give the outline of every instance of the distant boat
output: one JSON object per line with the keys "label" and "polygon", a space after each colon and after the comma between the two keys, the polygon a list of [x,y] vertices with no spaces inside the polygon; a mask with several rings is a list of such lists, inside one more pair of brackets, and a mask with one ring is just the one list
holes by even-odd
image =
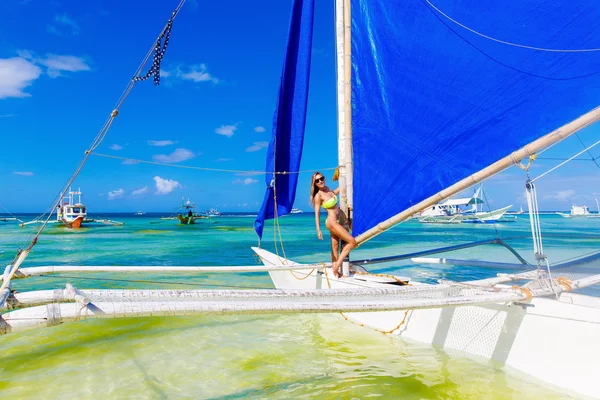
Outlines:
{"label": "distant boat", "polygon": [[62,198],[61,201],[56,210],[57,216],[57,221],[70,228],[80,228],[87,215],[87,211],[85,205],[82,204],[81,197],[81,190],[73,191],[69,189],[68,195]]}
{"label": "distant boat", "polygon": [[218,217],[222,215],[216,208],[212,208],[207,212],[205,214],[206,216],[211,217]]}
{"label": "distant boat", "polygon": [[185,203],[184,201],[184,197],[182,197],[181,213],[177,215],[177,219],[179,220],[180,224],[187,225],[194,224],[197,219],[208,218],[207,214],[199,214],[193,210],[196,208],[195,204],[191,202],[189,198]]}
{"label": "distant boat", "polygon": [[509,211],[505,214],[510,215],[519,215],[524,213],[524,211],[522,207],[523,206],[520,206],[520,210],[518,211]]}
{"label": "distant boat", "polygon": [[[78,229],[84,224],[97,223],[116,226],[124,223],[107,219],[91,219],[87,218],[87,211],[86,206],[82,203],[81,198],[82,193],[80,189],[74,191],[70,189],[66,197],[62,195],[59,203],[56,208],[56,220],[47,222],[49,224],[63,225],[69,228]],[[37,218],[31,221],[21,223],[21,227],[22,227],[32,224],[42,224],[47,223],[44,219]]]}
{"label": "distant boat", "polygon": [[145,215],[145,212],[142,211],[138,211],[133,214],[135,215],[139,215],[137,216]]}
{"label": "distant boat", "polygon": [[565,213],[557,212],[557,214],[565,218],[600,218],[600,214],[597,213],[591,214],[587,206],[582,206],[572,205],[569,213]]}
{"label": "distant boat", "polygon": [[303,213],[303,211],[297,208],[292,208],[290,212],[290,214],[298,214]]}
{"label": "distant boat", "polygon": [[[469,223],[484,223],[507,222],[513,222],[515,219],[503,219],[504,215],[511,206],[487,212],[478,209],[478,205],[483,204],[483,200],[479,197],[481,190],[480,186],[471,198],[453,198],[429,207],[420,214],[419,222],[424,223],[450,224]],[[464,211],[461,207],[471,206],[471,209]]]}

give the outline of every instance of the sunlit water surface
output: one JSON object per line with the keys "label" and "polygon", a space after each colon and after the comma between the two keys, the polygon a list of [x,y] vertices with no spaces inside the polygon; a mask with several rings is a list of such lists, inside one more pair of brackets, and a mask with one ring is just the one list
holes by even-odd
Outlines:
{"label": "sunlit water surface", "polygon": [[[519,373],[458,353],[449,354],[433,347],[382,334],[350,323],[338,315],[181,317],[116,320],[89,320],[0,337],[0,390],[3,395],[18,398],[178,398],[368,398],[460,399],[565,398],[563,394]],[[253,216],[225,216],[190,226],[180,226],[174,221],[160,221],[159,214],[139,216],[121,215],[102,216],[125,222],[124,226],[100,226],[75,230],[51,227],[41,238],[24,266],[53,265],[257,265],[250,247],[258,244],[252,228]],[[372,240],[352,253],[354,259],[400,254],[501,236],[527,259],[532,261],[527,215],[523,215],[514,223],[491,225],[423,225],[411,220]],[[91,274],[63,274],[16,281],[12,287],[18,291],[61,288],[69,281],[79,288],[272,288],[268,274],[215,274],[193,275],[95,273]],[[570,220],[552,216],[542,216],[546,252],[553,263],[592,252],[599,247],[600,219]],[[327,261],[330,243],[317,240],[312,214],[301,214],[280,218],[285,253],[289,259],[306,262]],[[501,270],[433,265],[414,265],[410,260],[372,266],[372,272],[394,273],[427,282],[435,282],[439,279],[466,280],[492,276]],[[30,227],[22,229],[16,223],[0,223],[0,262],[9,263],[15,252],[35,230]],[[500,246],[483,246],[451,253],[453,258],[472,258],[516,262],[514,256]],[[273,252],[273,226],[268,223],[261,246]],[[575,238],[583,234],[591,237],[587,239]],[[33,216],[17,216],[28,220]]]}

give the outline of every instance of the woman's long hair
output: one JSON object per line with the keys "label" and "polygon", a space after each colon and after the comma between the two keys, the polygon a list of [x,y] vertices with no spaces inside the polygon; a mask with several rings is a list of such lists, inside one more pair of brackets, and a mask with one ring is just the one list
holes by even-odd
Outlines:
{"label": "woman's long hair", "polygon": [[311,180],[310,195],[309,202],[311,206],[314,206],[314,198],[316,194],[319,190],[315,183],[315,177],[320,175],[324,177],[324,175],[317,171],[312,176]]}

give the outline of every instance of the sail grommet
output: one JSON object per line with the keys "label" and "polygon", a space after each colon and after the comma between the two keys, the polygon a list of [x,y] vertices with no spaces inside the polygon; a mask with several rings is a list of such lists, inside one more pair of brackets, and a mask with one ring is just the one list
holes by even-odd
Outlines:
{"label": "sail grommet", "polygon": [[119,113],[117,109],[113,110],[111,113],[111,117],[114,118],[117,116],[118,116]]}

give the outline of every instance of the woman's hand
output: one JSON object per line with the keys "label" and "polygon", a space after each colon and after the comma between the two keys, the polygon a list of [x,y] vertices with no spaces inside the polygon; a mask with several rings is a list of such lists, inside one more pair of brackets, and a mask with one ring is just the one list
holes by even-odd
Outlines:
{"label": "woman's hand", "polygon": [[323,240],[323,236],[321,230],[317,230],[317,235],[319,240]]}

